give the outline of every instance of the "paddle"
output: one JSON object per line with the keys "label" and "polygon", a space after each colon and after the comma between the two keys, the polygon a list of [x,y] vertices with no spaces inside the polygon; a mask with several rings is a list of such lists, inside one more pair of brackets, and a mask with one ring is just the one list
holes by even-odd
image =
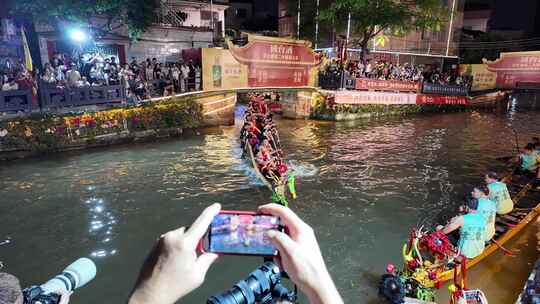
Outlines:
{"label": "paddle", "polygon": [[490,240],[496,245],[497,245],[498,248],[502,250],[505,255],[511,257],[515,257],[517,256],[516,253],[513,252],[507,249],[500,244],[496,241],[494,239]]}

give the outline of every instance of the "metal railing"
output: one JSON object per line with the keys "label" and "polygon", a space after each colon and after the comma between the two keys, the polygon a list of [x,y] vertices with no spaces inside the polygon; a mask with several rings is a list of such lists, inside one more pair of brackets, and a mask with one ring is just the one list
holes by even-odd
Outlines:
{"label": "metal railing", "polygon": [[40,87],[40,92],[41,110],[47,110],[57,108],[106,104],[117,103],[122,103],[126,101],[126,91],[124,87],[120,85],[108,86],[92,86],[72,88],[66,87],[60,87],[44,85]]}
{"label": "metal railing", "polygon": [[33,110],[34,106],[32,102],[32,90],[15,90],[13,91],[0,91],[0,112],[30,112]]}

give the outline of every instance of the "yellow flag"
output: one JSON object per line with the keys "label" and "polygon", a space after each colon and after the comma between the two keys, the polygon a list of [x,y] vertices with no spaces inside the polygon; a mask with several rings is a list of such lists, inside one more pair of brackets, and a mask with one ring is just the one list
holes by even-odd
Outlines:
{"label": "yellow flag", "polygon": [[25,66],[28,71],[32,71],[33,69],[33,65],[31,56],[27,40],[24,28],[22,26],[21,29],[22,41],[24,50]]}

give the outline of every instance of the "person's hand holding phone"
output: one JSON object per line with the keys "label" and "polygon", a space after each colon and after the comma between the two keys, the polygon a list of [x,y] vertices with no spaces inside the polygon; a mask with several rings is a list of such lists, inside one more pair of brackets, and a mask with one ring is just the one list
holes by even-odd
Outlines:
{"label": "person's hand holding phone", "polygon": [[220,204],[213,204],[205,209],[188,230],[182,227],[162,235],[143,265],[142,269],[134,289],[130,297],[129,304],[172,304],[198,287],[204,282],[205,276],[209,268],[218,257],[215,253],[207,253],[197,256],[197,245],[206,232],[213,219],[221,209]]}
{"label": "person's hand holding phone", "polygon": [[341,304],[343,301],[336,288],[326,267],[317,241],[313,229],[299,218],[293,211],[286,207],[276,204],[270,204],[259,207],[259,212],[280,217],[283,223],[288,230],[289,235],[278,231],[269,231],[268,236],[274,245],[278,248],[280,255],[280,261],[284,269],[290,277],[293,282],[307,295],[311,304]]}

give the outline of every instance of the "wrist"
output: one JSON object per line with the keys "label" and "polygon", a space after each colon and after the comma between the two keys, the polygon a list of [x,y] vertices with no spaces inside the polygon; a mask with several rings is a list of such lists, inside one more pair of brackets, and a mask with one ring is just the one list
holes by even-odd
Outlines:
{"label": "wrist", "polygon": [[343,304],[343,301],[335,285],[328,272],[325,269],[325,273],[323,275],[317,276],[318,278],[316,281],[310,284],[306,291],[306,296],[308,297],[310,304]]}

